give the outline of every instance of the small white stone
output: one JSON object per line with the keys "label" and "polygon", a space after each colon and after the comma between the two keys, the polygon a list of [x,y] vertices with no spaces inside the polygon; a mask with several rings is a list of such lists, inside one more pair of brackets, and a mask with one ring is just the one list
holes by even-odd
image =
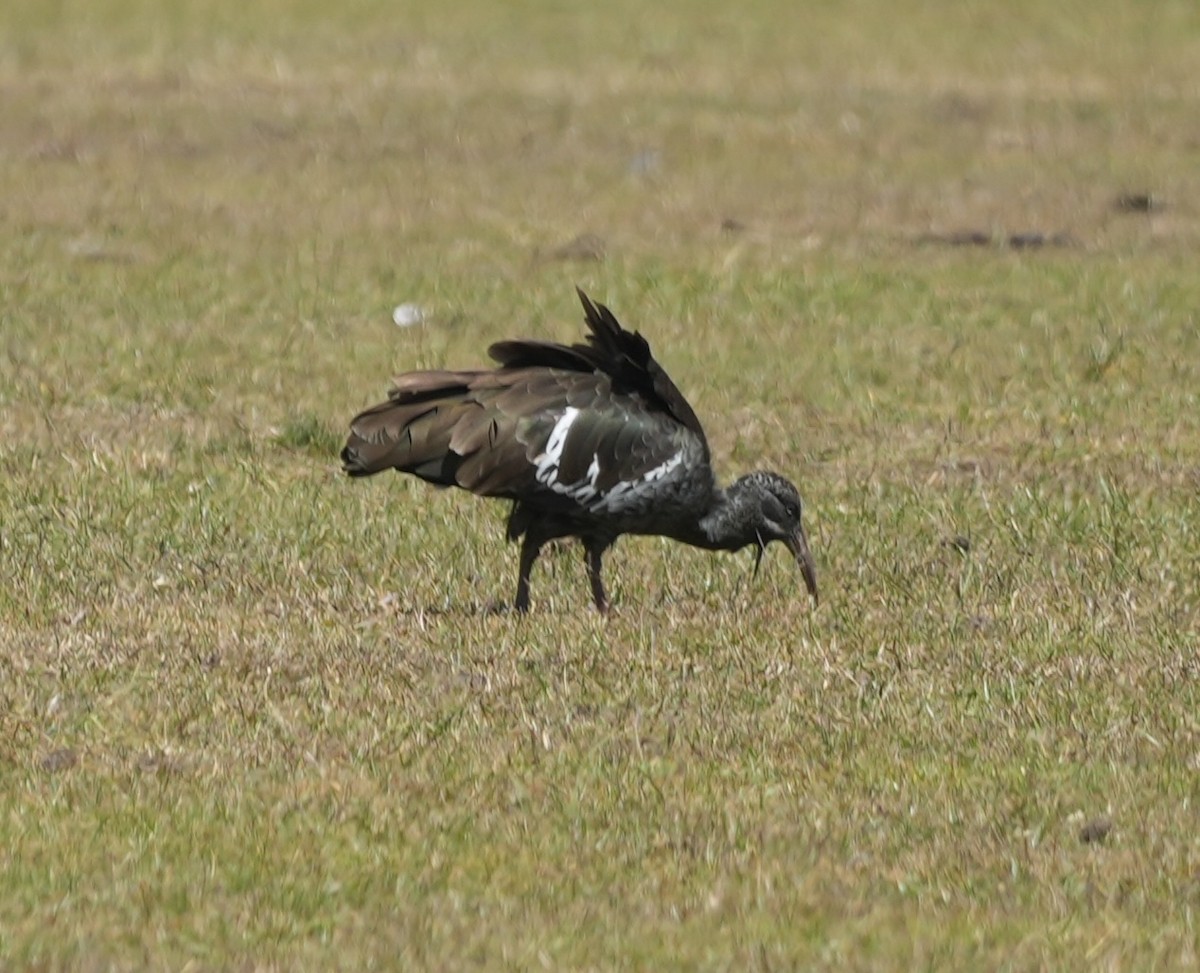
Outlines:
{"label": "small white stone", "polygon": [[395,324],[400,327],[410,327],[423,323],[427,317],[425,311],[420,305],[413,303],[403,303],[398,305],[393,309],[392,318]]}

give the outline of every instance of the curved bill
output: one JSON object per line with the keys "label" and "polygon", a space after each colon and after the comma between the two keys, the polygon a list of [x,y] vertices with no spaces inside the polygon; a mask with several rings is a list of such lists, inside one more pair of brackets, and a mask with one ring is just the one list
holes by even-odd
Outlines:
{"label": "curved bill", "polygon": [[785,538],[784,543],[793,555],[802,573],[806,587],[813,599],[815,604],[819,604],[819,600],[814,561],[808,546],[807,539],[802,527],[797,527],[796,533]]}

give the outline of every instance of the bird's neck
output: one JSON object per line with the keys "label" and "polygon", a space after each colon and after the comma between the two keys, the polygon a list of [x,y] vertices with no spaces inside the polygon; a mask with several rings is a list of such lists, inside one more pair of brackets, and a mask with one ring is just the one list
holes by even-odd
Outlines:
{"label": "bird's neck", "polygon": [[752,499],[735,485],[729,489],[715,489],[707,512],[679,539],[694,546],[711,550],[737,551],[757,541],[757,535],[754,522]]}

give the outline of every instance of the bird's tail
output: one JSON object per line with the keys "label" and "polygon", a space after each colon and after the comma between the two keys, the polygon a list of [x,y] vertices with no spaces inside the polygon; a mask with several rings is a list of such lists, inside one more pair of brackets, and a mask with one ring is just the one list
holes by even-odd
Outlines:
{"label": "bird's tail", "polygon": [[400,376],[387,401],[365,410],[352,420],[350,436],[340,455],[345,472],[354,477],[368,476],[392,468],[415,474],[432,483],[447,486],[455,485],[455,472],[463,457],[452,449],[456,427],[472,407],[467,400],[470,384],[478,372],[431,371],[410,373]]}

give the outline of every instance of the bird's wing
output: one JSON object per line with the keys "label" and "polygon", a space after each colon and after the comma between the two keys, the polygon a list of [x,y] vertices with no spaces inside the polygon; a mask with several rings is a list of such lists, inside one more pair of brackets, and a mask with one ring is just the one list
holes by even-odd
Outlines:
{"label": "bird's wing", "polygon": [[629,504],[644,503],[655,490],[688,473],[705,454],[702,440],[690,429],[637,394],[618,392],[607,374],[540,368],[508,368],[490,372],[411,373],[401,377],[390,400],[357,416],[343,457],[348,471],[361,475],[395,467],[440,485],[460,487],[480,495],[511,498],[550,509],[617,513]]}
{"label": "bird's wing", "polygon": [[549,507],[615,513],[655,488],[685,474],[703,452],[694,433],[637,396],[618,393],[607,376],[540,371],[525,385],[504,389],[493,397],[483,388],[475,394],[503,417],[500,428],[512,431],[466,457],[458,473],[459,483],[479,494],[508,496]]}
{"label": "bird's wing", "polygon": [[651,353],[649,345],[639,332],[625,330],[606,306],[594,303],[583,291],[577,289],[591,333],[588,337],[589,344],[604,359],[604,371],[611,375],[617,392],[634,391],[660,406],[696,435],[704,445],[706,460],[708,455],[706,438],[701,424],[687,400]]}
{"label": "bird's wing", "polygon": [[701,444],[705,460],[710,456],[702,425],[687,400],[651,353],[648,342],[638,332],[625,330],[607,307],[594,302],[581,290],[577,289],[590,332],[587,344],[566,345],[534,340],[514,340],[498,342],[489,348],[489,355],[505,368],[514,369],[537,367],[603,373],[610,378],[614,394],[638,396],[651,410],[660,409],[692,432]]}

